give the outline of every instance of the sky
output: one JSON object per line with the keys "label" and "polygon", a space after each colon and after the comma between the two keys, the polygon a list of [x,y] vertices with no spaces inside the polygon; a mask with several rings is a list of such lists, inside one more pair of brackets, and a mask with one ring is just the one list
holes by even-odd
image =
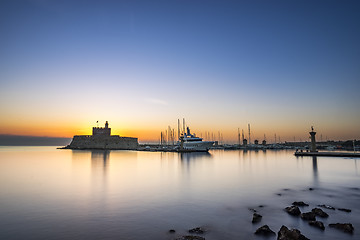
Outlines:
{"label": "sky", "polygon": [[203,0],[127,1],[1,0],[0,5],[0,134],[58,137],[71,137],[75,135],[90,134],[97,121],[102,125],[108,120],[113,134],[138,137],[140,141],[157,141],[168,126],[177,129],[177,119],[185,118],[188,126],[199,135],[205,136],[205,132],[222,133],[224,141],[236,141],[238,129],[244,129],[247,136],[247,125],[251,124],[252,139],[274,141],[274,135],[281,136],[281,141],[305,140],[312,125],[318,133],[318,138],[339,140],[360,139],[360,1],[207,1]]}

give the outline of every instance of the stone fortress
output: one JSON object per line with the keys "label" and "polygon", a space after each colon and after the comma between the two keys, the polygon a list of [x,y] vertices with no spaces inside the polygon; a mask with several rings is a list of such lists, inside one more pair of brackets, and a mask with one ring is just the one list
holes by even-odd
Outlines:
{"label": "stone fortress", "polygon": [[138,139],[130,137],[121,137],[118,135],[111,135],[111,128],[110,128],[107,120],[104,128],[100,127],[93,127],[92,135],[75,135],[73,138],[71,143],[64,148],[71,149],[87,149],[120,150],[136,150],[138,147]]}

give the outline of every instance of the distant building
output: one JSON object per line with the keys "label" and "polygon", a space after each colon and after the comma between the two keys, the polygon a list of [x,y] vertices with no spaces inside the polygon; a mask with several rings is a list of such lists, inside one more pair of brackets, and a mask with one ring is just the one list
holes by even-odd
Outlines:
{"label": "distant building", "polygon": [[243,146],[246,146],[247,144],[247,139],[243,139]]}
{"label": "distant building", "polygon": [[260,141],[256,140],[254,142],[255,145],[258,145],[258,142]]}
{"label": "distant building", "polygon": [[71,143],[64,148],[73,149],[103,149],[112,150],[110,149],[136,150],[138,147],[138,139],[130,137],[121,137],[118,135],[111,135],[111,128],[110,128],[107,120],[104,127],[93,127],[92,135],[78,135],[74,136]]}
{"label": "distant building", "polygon": [[104,128],[100,127],[93,127],[92,135],[95,136],[95,135],[110,136],[111,134],[111,128],[108,127],[108,121],[106,121],[105,126]]}
{"label": "distant building", "polygon": [[266,140],[263,140],[262,142],[262,146],[263,144],[265,147],[266,143]]}

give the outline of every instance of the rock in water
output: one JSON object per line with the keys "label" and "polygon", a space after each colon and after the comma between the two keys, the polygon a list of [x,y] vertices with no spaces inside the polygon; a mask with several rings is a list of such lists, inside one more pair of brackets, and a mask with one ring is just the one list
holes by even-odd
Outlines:
{"label": "rock in water", "polygon": [[308,221],[314,221],[316,220],[316,216],[315,213],[311,212],[306,212],[308,213],[302,213],[301,216],[302,219]]}
{"label": "rock in water", "polygon": [[173,229],[170,229],[169,232],[170,233],[174,233],[177,232]]}
{"label": "rock in water", "polygon": [[260,214],[254,213],[253,216],[252,223],[257,223],[261,221],[262,217]]}
{"label": "rock in water", "polygon": [[312,211],[315,215],[323,218],[327,218],[329,215],[321,209],[319,208],[315,208],[313,209],[312,210]]}
{"label": "rock in water", "polygon": [[292,215],[297,216],[301,214],[301,213],[300,209],[296,206],[289,206],[291,207],[287,207],[285,208],[286,212],[287,212]]}
{"label": "rock in water", "polygon": [[325,230],[324,224],[320,221],[310,221],[309,224],[310,225],[318,228],[322,230]]}
{"label": "rock in water", "polygon": [[331,206],[327,205],[323,205],[325,204],[321,205],[317,205],[320,207],[332,210],[335,210],[335,208]]}
{"label": "rock in water", "polygon": [[286,226],[283,225],[279,231],[277,240],[310,240],[303,235],[302,235],[300,231],[296,229],[289,230]]}
{"label": "rock in water", "polygon": [[202,234],[206,231],[199,227],[196,228],[191,229],[187,232],[192,233],[198,234]]}
{"label": "rock in water", "polygon": [[266,235],[264,236],[272,235],[276,235],[276,233],[270,229],[268,225],[265,225],[261,227],[256,230],[255,234],[260,235]]}
{"label": "rock in water", "polygon": [[177,240],[205,240],[205,239],[204,237],[196,236],[188,235],[186,236],[182,236],[178,238],[175,239]]}
{"label": "rock in water", "polygon": [[297,206],[308,206],[310,205],[302,201],[296,202],[298,201],[296,201],[292,203],[292,205]]}
{"label": "rock in water", "polygon": [[342,230],[344,232],[352,234],[354,230],[354,228],[351,223],[337,223],[335,224],[329,224],[329,227],[339,229],[337,230]]}
{"label": "rock in water", "polygon": [[350,209],[342,208],[338,208],[339,211],[349,212],[348,213],[352,211]]}

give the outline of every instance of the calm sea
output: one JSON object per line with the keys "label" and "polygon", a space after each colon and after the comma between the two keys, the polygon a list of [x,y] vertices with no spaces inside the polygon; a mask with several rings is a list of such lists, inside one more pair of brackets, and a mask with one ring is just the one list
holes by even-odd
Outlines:
{"label": "calm sea", "polygon": [[[297,158],[293,155],[293,151],[229,151],[217,150],[206,153],[175,153],[120,151],[90,151],[58,150],[54,147],[0,147],[0,239],[174,239],[182,235],[188,235],[187,231],[192,228],[202,227],[208,231],[202,236],[208,239],[264,239],[253,234],[257,228],[266,224],[277,233],[282,225],[298,229],[310,239],[360,239],[360,161],[355,159],[322,157],[315,159],[309,157]],[[348,213],[337,210],[325,210],[331,217],[322,220],[326,227],[325,231],[318,230],[299,218],[288,215],[283,209],[295,201],[305,201],[311,205],[300,210],[308,211],[320,204],[325,204],[340,208],[348,208],[353,211]],[[356,230],[352,235],[327,227],[328,223],[351,222]],[[251,223],[253,213],[250,209],[256,209],[263,217],[261,222],[257,224]],[[176,234],[168,233],[170,229],[176,229]]]}

